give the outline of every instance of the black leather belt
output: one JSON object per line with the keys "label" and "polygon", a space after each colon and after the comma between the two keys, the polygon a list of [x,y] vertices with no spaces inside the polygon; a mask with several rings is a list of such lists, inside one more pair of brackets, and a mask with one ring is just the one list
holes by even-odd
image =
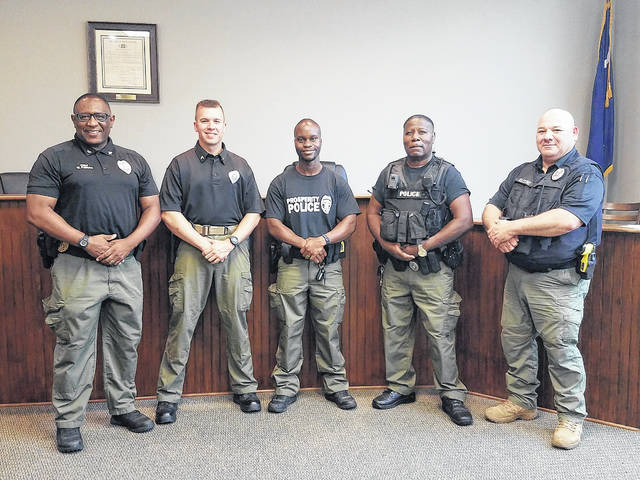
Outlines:
{"label": "black leather belt", "polygon": [[60,253],[64,254],[68,254],[76,257],[89,259],[94,260],[94,257],[93,257],[83,249],[79,247],[71,245],[69,245],[67,249]]}
{"label": "black leather belt", "polygon": [[547,265],[520,265],[512,261],[512,263],[522,269],[530,273],[544,273],[549,272],[555,270],[560,270],[564,269],[575,268],[577,264],[577,260],[573,260],[565,263],[551,266]]}

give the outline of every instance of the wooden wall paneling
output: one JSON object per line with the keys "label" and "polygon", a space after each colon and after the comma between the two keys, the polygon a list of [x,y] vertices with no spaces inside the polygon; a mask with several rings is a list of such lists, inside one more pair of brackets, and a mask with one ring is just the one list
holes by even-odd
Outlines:
{"label": "wooden wall paneling", "polygon": [[377,274],[378,262],[371,245],[372,241],[366,222],[367,201],[360,201],[361,213],[357,218],[357,229],[347,242],[346,257],[343,262],[343,276],[347,298],[342,328],[342,351],[346,360],[347,375],[351,385],[383,385],[385,377],[383,355],[384,347],[382,339],[382,332],[380,312],[379,285]]}
{"label": "wooden wall paneling", "polygon": [[[587,371],[587,407],[592,417],[640,427],[640,235],[618,231],[605,231],[594,278],[586,301],[580,343]],[[38,402],[50,400],[54,335],[45,324],[40,300],[51,292],[50,272],[42,268],[35,243],[36,230],[26,224],[24,200],[1,200],[0,205],[0,312],[0,403]],[[504,376],[506,368],[500,342],[500,321],[503,287],[508,267],[503,256],[490,245],[479,224],[463,238],[466,259],[456,273],[456,289],[462,296],[461,315],[457,330],[457,354],[461,378],[470,390],[505,398]],[[385,385],[385,372],[376,259],[364,215],[359,216],[357,230],[349,241],[348,255],[343,264],[346,300],[341,339],[351,385]],[[169,311],[167,284],[173,266],[168,262],[169,232],[161,225],[150,238],[142,259],[145,292],[143,334],[139,350],[137,382],[139,395],[154,395],[159,365],[167,334]],[[266,225],[262,222],[253,234],[252,267],[254,283],[253,301],[248,317],[255,373],[261,389],[272,389],[271,377],[278,336],[278,322],[270,308],[266,288],[275,278],[268,270]],[[214,301],[211,297],[196,330],[185,385],[185,393],[229,392],[224,336]],[[307,322],[304,340],[304,362],[301,380],[303,386],[320,386],[321,382],[316,372],[312,326]],[[423,330],[420,326],[414,361],[420,383],[432,384],[428,347]],[[553,392],[544,367],[541,372],[540,406],[553,407]],[[94,398],[103,398],[99,342]],[[358,199],[363,213],[369,199]]]}
{"label": "wooden wall paneling", "polygon": [[170,310],[168,294],[169,262],[160,260],[168,257],[170,248],[170,235],[162,223],[153,235],[149,238],[141,258],[144,294],[142,339],[138,351],[138,368],[136,378],[136,385],[140,396],[155,395],[158,371],[168,332],[168,322]]}
{"label": "wooden wall paneling", "polygon": [[503,256],[491,246],[481,226],[477,226],[463,237],[464,253],[464,262],[456,271],[455,289],[462,296],[461,313],[457,329],[457,355],[461,378],[469,390],[505,398],[505,375],[507,367],[502,352],[500,336],[501,330],[500,324],[504,286],[507,270],[507,264]]}

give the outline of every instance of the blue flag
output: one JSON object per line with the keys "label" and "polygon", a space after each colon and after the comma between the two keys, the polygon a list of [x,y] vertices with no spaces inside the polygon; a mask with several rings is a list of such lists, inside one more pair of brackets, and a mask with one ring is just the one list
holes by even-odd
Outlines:
{"label": "blue flag", "polygon": [[598,52],[598,60],[595,77],[592,98],[590,131],[587,152],[587,157],[595,161],[600,165],[605,176],[610,173],[613,168],[614,119],[613,77],[611,39],[612,9],[612,0],[606,0],[604,4]]}

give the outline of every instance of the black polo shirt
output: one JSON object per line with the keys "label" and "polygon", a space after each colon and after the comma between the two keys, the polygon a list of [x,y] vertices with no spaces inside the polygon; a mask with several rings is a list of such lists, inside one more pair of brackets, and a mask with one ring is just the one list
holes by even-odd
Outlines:
{"label": "black polo shirt", "polygon": [[116,233],[120,239],[131,234],[138,224],[139,197],[157,195],[158,191],[149,166],[142,156],[134,151],[113,144],[110,137],[104,149],[98,150],[76,138],[49,148],[39,155],[30,173],[27,194],[36,194],[56,198],[57,202],[54,209],[67,223],[89,235]]}
{"label": "black polo shirt", "polygon": [[243,158],[227,150],[224,144],[220,154],[214,156],[204,150],[197,142],[195,147],[175,157],[167,168],[160,192],[161,211],[177,211],[182,213],[188,221],[196,224],[225,226],[238,224],[247,213],[264,213],[264,206],[252,170]]}

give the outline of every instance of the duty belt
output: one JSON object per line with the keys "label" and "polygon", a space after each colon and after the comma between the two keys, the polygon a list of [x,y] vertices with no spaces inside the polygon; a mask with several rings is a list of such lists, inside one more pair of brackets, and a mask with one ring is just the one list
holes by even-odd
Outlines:
{"label": "duty belt", "polygon": [[232,233],[237,229],[237,225],[225,226],[218,226],[206,225],[192,224],[193,228],[201,235],[205,236],[216,235],[228,235]]}
{"label": "duty belt", "polygon": [[510,260],[513,264],[529,273],[547,273],[553,270],[559,270],[572,268],[576,267],[577,260],[573,260],[566,262],[562,264],[552,265],[532,265],[520,264]]}

